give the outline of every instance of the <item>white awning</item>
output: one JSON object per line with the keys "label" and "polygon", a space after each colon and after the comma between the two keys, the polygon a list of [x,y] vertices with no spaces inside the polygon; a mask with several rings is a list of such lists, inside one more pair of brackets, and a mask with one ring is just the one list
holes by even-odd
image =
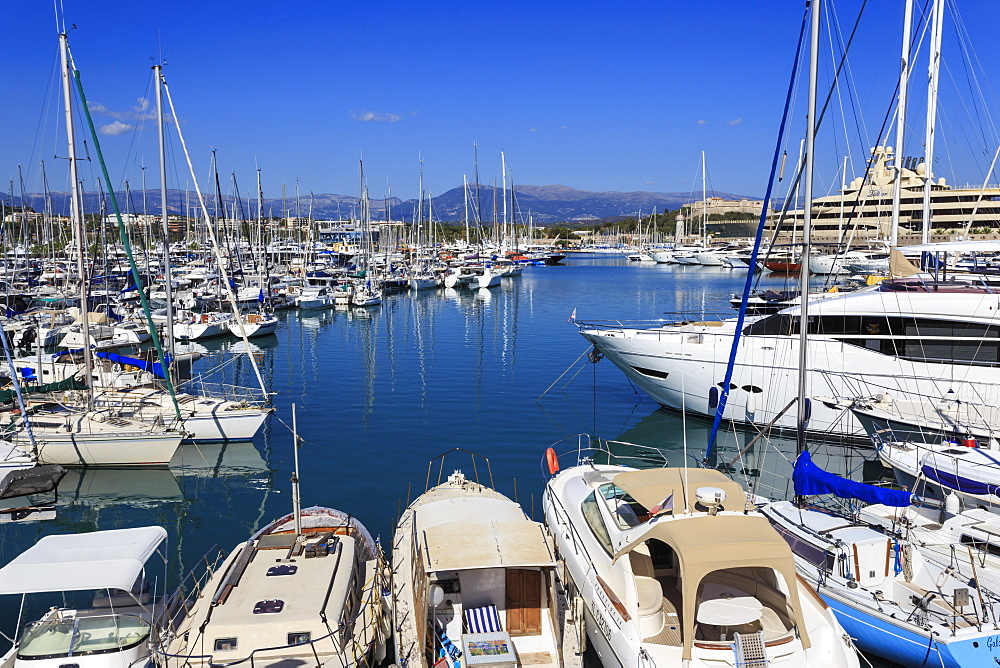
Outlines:
{"label": "white awning", "polygon": [[79,534],[46,536],[0,570],[0,594],[9,594],[109,589],[129,590],[140,574],[145,563],[167,536],[166,530],[158,526],[102,531]]}
{"label": "white awning", "polygon": [[986,240],[978,241],[969,240],[965,241],[940,242],[907,246],[900,246],[899,248],[903,253],[918,252],[924,251],[937,253],[970,252],[978,252],[985,253],[1000,252],[1000,240]]}

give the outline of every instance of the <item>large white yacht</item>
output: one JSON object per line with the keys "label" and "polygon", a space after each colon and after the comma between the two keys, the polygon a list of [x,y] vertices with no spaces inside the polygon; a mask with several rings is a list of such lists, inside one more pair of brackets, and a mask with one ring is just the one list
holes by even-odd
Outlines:
{"label": "large white yacht", "polygon": [[[812,401],[808,431],[829,435],[864,437],[862,426],[847,408],[854,399],[888,392],[897,398],[918,397],[939,399],[949,392],[959,400],[988,406],[1000,403],[1000,323],[997,319],[1000,296],[988,287],[948,282],[926,282],[915,278],[883,282],[880,286],[810,303],[807,367],[807,395],[825,397],[824,401]],[[634,325],[618,322],[577,322],[581,334],[633,381],[663,406],[714,416],[736,329],[736,318],[717,321],[656,322]],[[795,306],[763,318],[748,318],[739,341],[724,420],[794,429],[796,414],[787,408],[797,395],[799,343],[799,307]]]}
{"label": "large white yacht", "polygon": [[657,468],[643,469],[593,463],[589,458],[560,472],[554,449],[547,452],[551,477],[543,497],[544,516],[572,585],[571,592],[585,607],[587,636],[605,666],[748,666],[752,665],[859,666],[857,654],[832,612],[796,574],[792,551],[760,514],[751,508],[741,487],[720,472],[708,469]]}

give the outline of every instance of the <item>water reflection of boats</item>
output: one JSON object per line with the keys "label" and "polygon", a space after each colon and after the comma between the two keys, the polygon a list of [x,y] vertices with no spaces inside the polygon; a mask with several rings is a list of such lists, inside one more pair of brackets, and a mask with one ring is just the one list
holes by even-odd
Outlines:
{"label": "water reflection of boats", "polygon": [[264,472],[269,468],[253,442],[242,442],[195,444],[186,444],[181,447],[170,463],[170,469],[179,476],[216,477],[230,475],[241,475]]}
{"label": "water reflection of boats", "polygon": [[[759,432],[755,429],[743,429],[731,427],[718,431],[712,465],[727,473],[757,493],[777,498],[791,498],[793,491],[790,483],[796,454],[795,438],[770,435],[755,439]],[[632,427],[622,432],[610,446],[615,455],[627,454],[648,461],[650,466],[663,466],[663,458],[671,465],[694,465],[702,459],[711,429],[711,420],[689,416],[683,423],[681,416],[672,410],[661,408],[640,420]],[[865,478],[864,463],[873,457],[871,448],[848,443],[815,441],[810,449],[814,461],[822,468],[837,475],[861,481]],[[688,458],[685,462],[685,439]]]}
{"label": "water reflection of boats", "polygon": [[122,469],[85,467],[69,469],[59,486],[59,501],[64,504],[77,504],[95,506],[127,504],[135,506],[148,506],[183,500],[183,495],[176,479],[168,468],[136,468]]}

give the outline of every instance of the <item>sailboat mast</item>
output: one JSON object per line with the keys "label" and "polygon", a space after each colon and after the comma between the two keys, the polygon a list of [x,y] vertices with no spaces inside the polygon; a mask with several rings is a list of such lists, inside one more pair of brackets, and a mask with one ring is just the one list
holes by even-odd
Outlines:
{"label": "sailboat mast", "polygon": [[[152,66],[156,82],[155,92],[156,94],[159,153],[161,216],[161,223],[163,239],[163,254],[164,282],[166,297],[166,320],[167,346],[172,360],[174,356],[174,324],[169,235],[167,193],[164,117],[163,110],[161,64]],[[137,289],[142,290],[144,286],[137,286]]]}
{"label": "sailboat mast", "polygon": [[802,452],[806,447],[804,433],[809,414],[808,410],[806,373],[807,363],[809,269],[813,188],[816,118],[820,14],[821,0],[814,0],[811,6],[811,27],[809,77],[805,163],[803,234],[800,276],[799,365],[796,441],[797,452]]}
{"label": "sailboat mast", "polygon": [[499,240],[501,245],[501,252],[502,252],[505,241],[507,230],[508,218],[507,185],[505,159],[504,151],[501,151],[502,188],[503,196],[503,216],[501,236]]}
{"label": "sailboat mast", "polygon": [[[90,346],[89,319],[88,279],[85,255],[86,236],[79,187],[79,179],[75,143],[75,131],[72,113],[71,76],[67,34],[62,32],[59,36],[62,73],[62,78],[71,187],[71,219],[76,242],[78,276],[80,283],[79,289],[81,326],[84,334],[83,354],[86,377],[85,382],[88,388],[92,388],[94,363]],[[87,398],[88,410],[92,408],[93,400],[92,389],[88,389]]]}
{"label": "sailboat mast", "polygon": [[894,183],[890,235],[890,248],[896,248],[898,240],[898,231],[901,205],[902,165],[903,159],[908,79],[910,72],[910,48],[913,7],[913,0],[906,0],[904,12],[903,31],[897,112],[895,139],[895,159],[894,163],[895,179]]}
{"label": "sailboat mast", "polygon": [[929,57],[929,74],[927,112],[925,135],[924,189],[923,194],[922,238],[922,243],[929,243],[930,239],[931,213],[931,198],[935,133],[940,65],[944,4],[943,0],[934,0],[932,10],[931,41]]}
{"label": "sailboat mast", "polygon": [[702,219],[702,246],[707,246],[707,172],[705,156],[705,152],[701,151],[702,163],[703,206]]}

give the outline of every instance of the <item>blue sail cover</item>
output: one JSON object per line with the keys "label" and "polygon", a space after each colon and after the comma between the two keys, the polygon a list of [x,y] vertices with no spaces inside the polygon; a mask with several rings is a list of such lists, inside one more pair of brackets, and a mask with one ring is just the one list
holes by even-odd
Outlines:
{"label": "blue sail cover", "polygon": [[[158,362],[151,363],[141,359],[133,358],[109,352],[101,351],[94,353],[99,357],[121,364],[138,368],[151,373],[157,377],[163,379],[166,377],[163,366]],[[165,361],[168,368],[171,360],[169,355],[165,355]]]}
{"label": "blue sail cover", "polygon": [[961,492],[978,495],[989,495],[1000,496],[1000,488],[995,484],[971,479],[938,469],[925,464],[921,470],[926,477],[942,486]]}
{"label": "blue sail cover", "polygon": [[895,490],[857,482],[849,480],[823,470],[813,463],[808,451],[804,451],[798,456],[793,473],[794,488],[796,495],[803,496],[830,494],[843,498],[853,498],[869,503],[878,503],[895,507],[905,507],[911,505],[911,494],[905,491]]}

